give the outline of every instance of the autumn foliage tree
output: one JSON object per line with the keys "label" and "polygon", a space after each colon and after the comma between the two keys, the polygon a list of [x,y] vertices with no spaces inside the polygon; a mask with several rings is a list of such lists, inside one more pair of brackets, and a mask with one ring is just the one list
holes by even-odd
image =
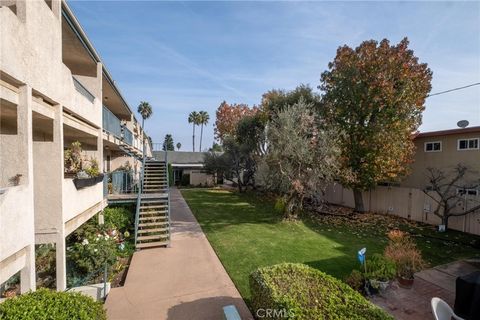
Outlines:
{"label": "autumn foliage tree", "polygon": [[322,99],[324,118],[342,134],[338,136],[341,149],[340,163],[343,169],[342,183],[354,190],[355,209],[360,212],[364,211],[362,192],[376,186],[378,182],[395,180],[407,173],[414,151],[414,145],[412,141],[412,134],[421,123],[421,114],[424,109],[424,102],[431,89],[432,73],[426,64],[419,62],[413,51],[408,48],[408,39],[404,38],[398,45],[392,45],[385,39],[379,43],[372,40],[363,42],[355,49],[345,46],[339,47],[334,61],[329,63],[328,70],[322,73],[320,89],[324,91]]}
{"label": "autumn foliage tree", "polygon": [[230,105],[224,100],[217,109],[216,114],[215,129],[214,129],[216,138],[222,143],[228,136],[234,137],[238,124],[243,117],[255,115],[258,111],[257,107],[250,108],[245,104],[234,104]]}
{"label": "autumn foliage tree", "polygon": [[303,98],[303,102],[307,104],[312,105],[312,109],[317,109],[320,105],[320,95],[314,92],[312,88],[307,85],[301,84],[294,89],[290,91],[275,89],[270,90],[262,95],[262,98],[260,108],[268,119],[270,120],[286,108],[294,105],[300,102]]}

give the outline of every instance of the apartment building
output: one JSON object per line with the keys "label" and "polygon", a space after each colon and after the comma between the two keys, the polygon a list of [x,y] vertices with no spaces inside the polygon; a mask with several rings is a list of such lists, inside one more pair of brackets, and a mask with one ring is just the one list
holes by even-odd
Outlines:
{"label": "apartment building", "polygon": [[142,142],[146,136],[130,108],[74,15],[64,0],[0,0],[0,7],[0,222],[0,285],[20,271],[21,292],[35,289],[35,244],[54,243],[56,251],[56,283],[58,291],[66,289],[66,258],[65,237],[102,210],[107,204],[102,178],[92,180],[90,184],[79,186],[75,176],[65,174],[64,151],[74,142],[80,142],[84,161],[97,160],[100,173],[112,171],[128,162],[133,168],[141,166],[140,158],[151,155],[151,144],[147,144],[144,156]]}
{"label": "apartment building", "polygon": [[[460,163],[467,166],[472,174],[476,174],[480,178],[480,126],[419,133],[414,139],[416,150],[414,161],[411,166],[411,174],[402,181],[401,186],[405,187],[423,189],[428,185],[427,168],[437,168],[443,170],[447,173],[453,169]],[[471,190],[472,195],[479,195],[480,191]]]}

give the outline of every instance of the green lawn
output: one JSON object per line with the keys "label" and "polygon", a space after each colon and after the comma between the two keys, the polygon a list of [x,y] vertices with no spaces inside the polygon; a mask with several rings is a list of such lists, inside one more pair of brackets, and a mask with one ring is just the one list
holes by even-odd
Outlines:
{"label": "green lawn", "polygon": [[318,220],[306,219],[297,222],[283,221],[281,216],[274,212],[272,201],[252,193],[242,194],[216,189],[186,189],[181,191],[214,249],[247,303],[250,296],[248,281],[249,274],[257,268],[284,262],[298,262],[307,264],[341,279],[350,273],[352,269],[358,267],[356,253],[361,247],[367,247],[367,254],[381,253],[387,242],[386,231],[393,226],[415,233],[418,246],[422,249],[425,258],[434,265],[465,257],[480,256],[480,250],[462,243],[480,243],[479,237],[467,236],[457,232],[450,232],[440,235],[428,226],[417,226],[407,223],[402,220],[379,217],[380,220],[354,223],[333,218]]}

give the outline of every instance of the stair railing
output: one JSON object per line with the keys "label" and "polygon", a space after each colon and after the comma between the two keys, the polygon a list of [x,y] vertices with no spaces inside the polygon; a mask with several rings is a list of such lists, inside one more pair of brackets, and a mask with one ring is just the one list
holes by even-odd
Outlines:
{"label": "stair railing", "polygon": [[145,140],[143,140],[143,151],[142,168],[140,174],[140,178],[138,191],[136,208],[135,221],[135,236],[134,234],[135,242],[135,246],[137,243],[138,233],[139,223],[139,219],[141,200],[141,196],[143,192],[144,182],[144,175],[146,163],[145,144]]}
{"label": "stair railing", "polygon": [[165,151],[165,163],[166,179],[166,183],[167,189],[166,187],[167,197],[167,207],[168,227],[168,245],[170,248],[171,240],[171,228],[170,209],[170,193],[169,176],[168,155],[168,151]]}

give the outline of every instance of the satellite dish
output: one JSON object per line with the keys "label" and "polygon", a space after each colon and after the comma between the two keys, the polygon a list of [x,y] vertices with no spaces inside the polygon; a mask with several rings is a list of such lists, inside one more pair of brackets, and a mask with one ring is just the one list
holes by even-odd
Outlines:
{"label": "satellite dish", "polygon": [[469,121],[465,120],[462,120],[457,122],[457,126],[461,128],[465,128],[469,125]]}

